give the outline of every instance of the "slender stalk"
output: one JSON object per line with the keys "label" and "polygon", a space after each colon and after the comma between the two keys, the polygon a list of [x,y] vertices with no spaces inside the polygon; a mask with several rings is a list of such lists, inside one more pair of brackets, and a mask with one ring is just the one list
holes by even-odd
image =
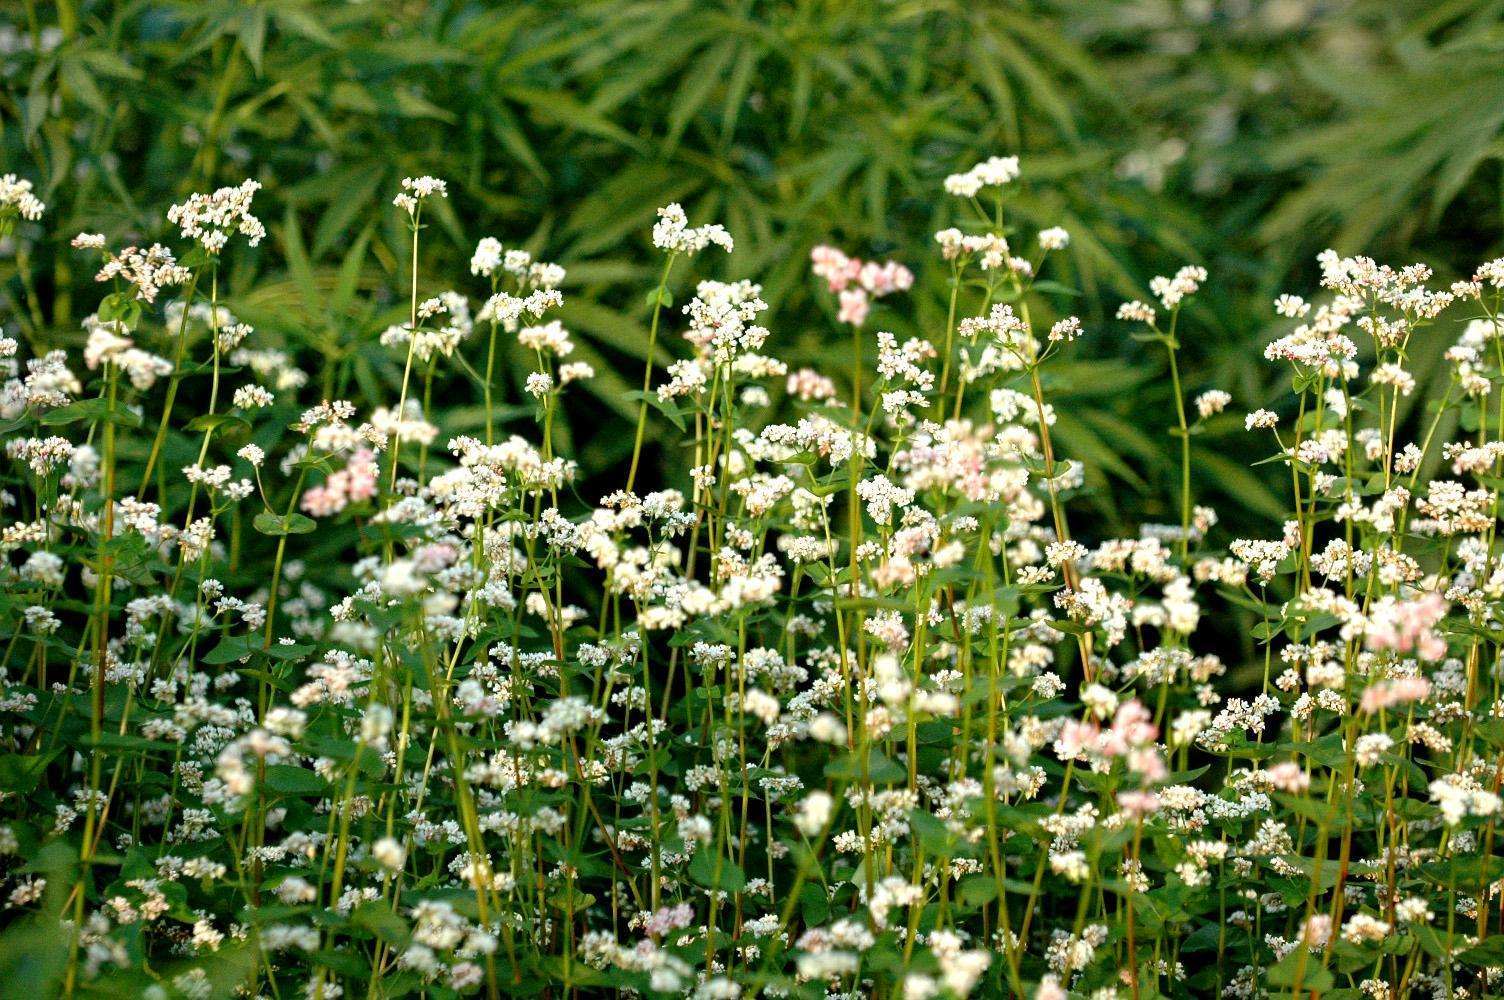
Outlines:
{"label": "slender stalk", "polygon": [[671,251],[666,257],[654,298],[644,370],[642,390],[643,397],[639,402],[633,448],[625,489],[630,493],[634,488],[645,432],[647,405],[647,395],[650,391],[659,322],[667,283],[676,255]]}

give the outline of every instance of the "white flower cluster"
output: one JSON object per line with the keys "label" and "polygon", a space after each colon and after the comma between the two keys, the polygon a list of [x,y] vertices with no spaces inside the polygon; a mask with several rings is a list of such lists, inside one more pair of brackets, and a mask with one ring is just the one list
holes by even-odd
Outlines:
{"label": "white flower cluster", "polygon": [[733,251],[734,243],[729,233],[720,224],[707,224],[691,228],[684,210],[677,202],[658,209],[658,222],[653,226],[652,237],[653,245],[659,249],[674,253],[695,254],[711,245],[720,246],[729,253]]}
{"label": "white flower cluster", "polygon": [[255,247],[265,237],[266,231],[259,219],[250,212],[253,196],[261,186],[258,182],[248,179],[234,187],[223,187],[210,194],[193,194],[185,202],[171,207],[167,212],[169,222],[180,227],[182,238],[196,240],[208,253],[220,253],[233,233],[245,236],[249,245]]}
{"label": "white flower cluster", "polygon": [[15,173],[7,173],[0,177],[0,220],[7,215],[17,216],[30,221],[39,220],[45,211],[45,204],[37,198],[31,181],[20,178]]}

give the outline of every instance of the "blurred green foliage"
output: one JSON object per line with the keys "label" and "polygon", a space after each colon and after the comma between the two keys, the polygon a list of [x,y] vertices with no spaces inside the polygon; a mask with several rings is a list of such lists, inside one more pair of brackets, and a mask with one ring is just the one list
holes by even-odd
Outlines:
{"label": "blurred green foliage", "polygon": [[[488,234],[568,266],[566,319],[596,370],[597,413],[570,431],[586,469],[609,468],[631,445],[623,427],[647,342],[643,293],[654,282],[646,235],[658,206],[678,199],[696,221],[724,221],[741,246],[733,258],[695,264],[763,280],[778,352],[793,363],[826,363],[845,346],[807,269],[809,247],[829,240],[860,256],[898,256],[920,275],[909,308],[879,309],[870,325],[931,333],[943,322],[942,280],[930,235],[952,220],[939,180],[989,154],[1019,153],[1026,172],[1013,223],[1022,232],[1059,223],[1075,236],[1058,278],[1082,290],[1075,306],[1091,330],[1052,387],[1064,450],[1088,464],[1104,531],[1163,514],[1173,501],[1171,411],[1161,355],[1128,340],[1111,311],[1155,275],[1189,261],[1208,265],[1214,278],[1185,325],[1191,392],[1224,386],[1239,404],[1197,442],[1198,493],[1241,524],[1280,515],[1277,488],[1247,469],[1239,414],[1272,396],[1275,373],[1258,358],[1277,291],[1311,292],[1314,253],[1328,244],[1394,261],[1426,260],[1448,277],[1497,252],[1504,97],[1504,0],[1351,0],[541,0],[509,3],[196,0],[119,2],[13,0],[0,6],[0,151],[5,167],[35,181],[50,213],[0,247],[0,323],[35,346],[78,343],[78,321],[96,299],[87,267],[66,246],[78,229],[102,230],[115,242],[169,237],[164,208],[188,193],[253,176],[265,184],[257,208],[274,232],[258,253],[236,255],[229,302],[267,341],[295,348],[326,391],[390,402],[401,371],[375,337],[402,314],[403,230],[388,202],[402,176],[430,172],[452,185],[424,248],[425,293],[452,287],[479,297],[466,264],[476,239]],[[1415,408],[1438,396],[1440,339],[1417,351]],[[456,382],[444,431],[472,429],[480,414]],[[695,275],[677,271],[679,298]]]}

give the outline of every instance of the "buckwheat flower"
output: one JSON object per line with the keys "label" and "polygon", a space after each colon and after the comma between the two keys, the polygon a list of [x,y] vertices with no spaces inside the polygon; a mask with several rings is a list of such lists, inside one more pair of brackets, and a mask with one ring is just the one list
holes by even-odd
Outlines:
{"label": "buckwheat flower", "polygon": [[197,465],[183,467],[182,471],[185,477],[190,483],[202,485],[212,490],[218,489],[230,482],[232,471],[229,466],[221,465],[206,469]]}
{"label": "buckwheat flower", "polygon": [[237,186],[220,188],[211,194],[192,193],[186,202],[171,207],[167,213],[168,221],[180,227],[182,238],[195,240],[210,254],[219,254],[231,235],[236,233],[246,236],[250,246],[257,246],[267,232],[257,217],[251,214],[250,208],[254,193],[262,187],[258,182],[248,179]]}
{"label": "buckwheat flower", "polygon": [[24,609],[23,616],[27,629],[35,634],[49,635],[57,631],[62,623],[50,609],[34,605]]}
{"label": "buckwheat flower", "polygon": [[[410,398],[402,414],[397,413],[395,408],[380,407],[372,412],[369,427],[361,425],[362,429],[369,431],[373,428],[377,434],[367,439],[370,443],[385,446],[393,437],[404,443],[431,444],[438,434],[437,426],[422,418],[421,402]],[[315,441],[323,450],[334,450],[353,445],[363,437],[354,429],[346,427],[319,428],[320,438]],[[338,431],[327,437],[322,436],[329,431]]]}
{"label": "buckwheat flower", "polygon": [[1311,307],[1305,300],[1298,296],[1289,294],[1282,294],[1276,300],[1274,305],[1276,313],[1282,316],[1292,318],[1300,318],[1306,316],[1309,312]]}
{"label": "buckwheat flower", "polygon": [[1162,804],[1160,796],[1151,791],[1140,789],[1126,791],[1118,793],[1116,797],[1117,804],[1123,813],[1136,820],[1140,820],[1160,810]]}
{"label": "buckwheat flower", "polygon": [[809,368],[803,368],[788,375],[786,389],[788,393],[806,402],[827,400],[836,397],[836,388],[833,380]]}
{"label": "buckwheat flower", "polygon": [[232,399],[233,406],[240,409],[251,410],[272,406],[276,397],[269,391],[261,386],[252,384],[236,389]]}
{"label": "buckwheat flower", "polygon": [[1051,700],[1057,697],[1064,691],[1066,686],[1065,682],[1058,674],[1046,672],[1040,674],[1033,679],[1031,689],[1035,695],[1044,700]]}
{"label": "buckwheat flower", "polygon": [[1385,733],[1373,733],[1360,736],[1354,744],[1354,757],[1359,766],[1366,767],[1375,765],[1382,759],[1382,755],[1391,749],[1394,745],[1394,740]]}
{"label": "buckwheat flower", "polygon": [[870,306],[867,294],[862,288],[850,288],[839,293],[839,307],[837,321],[859,327],[864,323],[870,311]]}
{"label": "buckwheat flower", "polygon": [[1222,412],[1231,401],[1231,395],[1223,390],[1209,390],[1196,397],[1195,405],[1201,418],[1205,419]]}
{"label": "buckwheat flower", "polygon": [[1387,937],[1392,929],[1390,924],[1366,914],[1358,913],[1349,918],[1344,924],[1342,931],[1342,938],[1352,944],[1361,944],[1367,942],[1380,941]]}
{"label": "buckwheat flower", "polygon": [[946,260],[954,260],[962,255],[965,244],[965,234],[958,228],[948,228],[934,233],[934,239],[941,249],[942,258]]}
{"label": "buckwheat flower", "polygon": [[1409,897],[1397,903],[1395,911],[1397,917],[1401,923],[1416,923],[1429,924],[1434,917],[1429,904],[1423,897]]}
{"label": "buckwheat flower", "polygon": [[862,287],[876,298],[881,298],[896,291],[905,291],[912,287],[914,278],[912,272],[906,267],[894,261],[890,260],[880,264],[872,261],[863,263],[858,273],[858,280]]}
{"label": "buckwheat flower", "polygon": [[267,712],[264,721],[265,728],[274,734],[296,740],[302,736],[307,720],[306,713],[298,710],[285,707],[276,707]]}
{"label": "buckwheat flower", "polygon": [[742,706],[744,710],[754,716],[766,726],[770,726],[778,719],[781,707],[777,699],[766,692],[759,689],[752,689],[746,693],[742,701]]}
{"label": "buckwheat flower", "polygon": [[[1423,659],[1433,661],[1441,659],[1446,653],[1446,642],[1433,628],[1447,615],[1448,607],[1446,600],[1438,594],[1428,593],[1414,600],[1400,601],[1391,596],[1383,597],[1370,611],[1368,624],[1364,631],[1366,646],[1372,650],[1393,650],[1400,653],[1414,652]],[[1389,682],[1393,692],[1390,697],[1401,697],[1399,692],[1410,693],[1408,688],[1393,688],[1408,682],[1402,679]],[[1417,697],[1426,696],[1423,691]]]}
{"label": "buckwheat flower", "polygon": [[567,363],[560,366],[558,374],[561,385],[567,385],[573,382],[594,377],[596,373],[594,367],[587,362],[580,361]]}
{"label": "buckwheat flower", "polygon": [[1034,995],[1034,1000],[1067,1000],[1068,994],[1061,984],[1059,978],[1053,974],[1047,974],[1041,980]]}
{"label": "buckwheat flower", "polygon": [[130,345],[130,341],[125,341],[125,346],[112,350],[103,359],[125,374],[135,389],[144,391],[151,388],[157,379],[170,375],[174,367],[170,361]]}
{"label": "buckwheat flower", "polygon": [[392,837],[383,837],[374,844],[371,850],[372,857],[376,862],[389,871],[396,872],[401,871],[405,864],[406,852],[401,843]]}
{"label": "buckwheat flower", "polygon": [[978,194],[983,186],[979,178],[971,172],[965,172],[950,175],[945,178],[943,185],[945,191],[954,196],[967,198],[974,197]]}
{"label": "buckwheat flower", "polygon": [[1390,362],[1379,366],[1370,373],[1370,381],[1376,385],[1387,385],[1393,387],[1401,396],[1409,396],[1414,390],[1416,383],[1413,375],[1398,364]]}
{"label": "buckwheat flower", "polygon": [[900,487],[892,483],[884,476],[879,475],[858,483],[857,492],[860,498],[865,502],[868,515],[880,526],[891,525],[894,508],[904,509],[914,502],[915,494],[913,490]]}
{"label": "buckwheat flower", "polygon": [[1051,566],[1058,567],[1073,563],[1079,562],[1087,558],[1088,552],[1085,546],[1078,542],[1073,541],[1053,542],[1046,546],[1045,554],[1046,560]]}
{"label": "buckwheat flower", "polygon": [[553,387],[553,379],[549,374],[541,372],[535,372],[528,375],[525,382],[525,391],[536,398],[543,398]]}
{"label": "buckwheat flower", "polygon": [[70,241],[70,245],[77,249],[104,249],[106,245],[106,237],[102,234],[80,232]]}
{"label": "buckwheat flower", "polygon": [[568,332],[557,319],[546,324],[525,327],[517,332],[518,343],[528,349],[561,357],[568,356],[575,348],[569,337]]}
{"label": "buckwheat flower", "polygon": [[990,338],[991,342],[986,345],[989,351],[995,350],[989,368],[1010,371],[1022,370],[1037,357],[1037,343],[1028,326],[1007,303],[994,304],[986,316],[967,317],[958,324],[957,331],[962,337],[973,343],[984,337]]}
{"label": "buckwheat flower", "polygon": [[190,269],[178,265],[174,256],[167,248],[159,244],[153,244],[149,249],[143,250],[135,246],[127,247],[117,256],[109,258],[96,275],[96,281],[121,280],[136,290],[136,298],[153,304],[162,288],[186,283],[191,277]]}
{"label": "buckwheat flower", "polygon": [[910,973],[904,977],[902,987],[902,1000],[929,1000],[939,994],[940,985],[933,977],[916,973]]}
{"label": "buckwheat flower", "polygon": [[12,908],[28,905],[39,900],[42,896],[47,884],[47,879],[33,876],[27,876],[22,878],[8,896],[7,907]]}
{"label": "buckwheat flower", "polygon": [[393,204],[407,212],[411,216],[416,216],[424,199],[431,197],[447,198],[447,186],[444,181],[427,175],[414,178],[404,178],[401,183],[402,191],[394,197]]}
{"label": "buckwheat flower", "polygon": [[0,177],[0,218],[17,216],[32,221],[39,220],[45,210],[45,204],[38,199],[33,192],[33,185],[31,181],[19,178],[15,173],[7,173]]}
{"label": "buckwheat flower", "polygon": [[1150,280],[1150,290],[1158,297],[1165,310],[1175,310],[1186,297],[1196,292],[1207,277],[1206,269],[1192,265],[1188,265],[1179,269],[1173,277],[1158,276]]}
{"label": "buckwheat flower", "polygon": [[1120,304],[1116,313],[1117,319],[1140,322],[1151,326],[1156,320],[1156,313],[1152,306],[1138,300],[1134,300]]}
{"label": "buckwheat flower", "polygon": [[1073,342],[1082,332],[1082,325],[1079,318],[1072,316],[1058,321],[1051,326],[1048,335],[1048,340],[1053,343],[1066,342]]}
{"label": "buckwheat flower", "polygon": [[1448,825],[1456,826],[1468,815],[1486,817],[1495,815],[1500,811],[1501,801],[1498,795],[1480,787],[1475,779],[1465,775],[1450,775],[1430,781],[1428,792],[1430,799],[1437,804],[1443,818]]}
{"label": "buckwheat flower", "polygon": [[690,227],[684,210],[677,202],[658,209],[658,221],[653,227],[652,240],[655,247],[673,253],[695,254],[713,244],[721,247],[729,253],[733,251],[734,243],[729,233],[720,224],[708,224],[697,227]]}
{"label": "buckwheat flower", "polygon": [[1116,694],[1110,689],[1100,684],[1093,683],[1082,689],[1079,696],[1082,703],[1090,712],[1099,718],[1105,718],[1115,712],[1118,706],[1118,699]]}
{"label": "buckwheat flower", "polygon": [[1052,227],[1041,231],[1038,235],[1039,244],[1042,249],[1048,251],[1064,249],[1069,243],[1069,234],[1063,227]]}
{"label": "buckwheat flower", "polygon": [[1018,156],[1002,157],[994,156],[976,164],[967,172],[949,175],[944,182],[944,190],[954,196],[968,198],[976,196],[984,187],[1000,187],[1009,183],[1021,174]]}
{"label": "buckwheat flower", "polygon": [[1310,787],[1310,776],[1294,761],[1285,761],[1265,770],[1265,776],[1274,789],[1294,794],[1302,793]]}
{"label": "buckwheat flower", "polygon": [[503,264],[503,245],[493,237],[485,237],[479,241],[471,258],[470,267],[472,275],[492,277]]}
{"label": "buckwheat flower", "polygon": [[314,886],[304,879],[296,876],[289,876],[281,881],[273,891],[276,896],[286,905],[298,905],[313,902],[317,897],[317,891]]}
{"label": "buckwheat flower", "polygon": [[1004,157],[992,156],[972,168],[972,173],[987,186],[999,186],[1009,183],[1020,175],[1019,157],[1015,156]]}
{"label": "buckwheat flower", "polygon": [[550,291],[556,289],[564,280],[567,275],[566,269],[557,264],[545,262],[532,262],[527,268],[525,273],[519,276],[519,280],[528,288],[544,291]]}
{"label": "buckwheat flower", "polygon": [[86,367],[91,370],[99,368],[101,364],[116,362],[124,353],[133,346],[133,341],[123,335],[125,328],[119,322],[99,322],[95,316],[84,322],[88,333],[83,354]]}
{"label": "buckwheat flower", "polygon": [[813,248],[810,253],[811,269],[815,275],[826,280],[830,292],[838,294],[858,279],[862,270],[862,261],[850,257],[834,246],[820,245]]}
{"label": "buckwheat flower", "polygon": [[847,742],[847,728],[838,717],[828,712],[822,712],[810,721],[808,725],[808,732],[811,738],[823,743],[834,745],[841,745]]}
{"label": "buckwheat flower", "polygon": [[834,813],[835,801],[827,792],[817,790],[811,792],[800,802],[798,811],[793,820],[795,827],[806,837],[818,836],[830,821]]}
{"label": "buckwheat flower", "polygon": [[1050,851],[1049,862],[1052,872],[1063,876],[1072,883],[1079,883],[1085,881],[1091,875],[1091,869],[1084,852],[1079,850],[1062,852]]}
{"label": "buckwheat flower", "polygon": [[51,436],[44,439],[32,437],[24,438],[13,438],[6,442],[6,455],[14,461],[26,464],[37,477],[45,477],[69,463],[75,453],[75,446],[65,438],[58,436]]}
{"label": "buckwheat flower", "polygon": [[263,449],[254,444],[247,444],[237,451],[237,456],[248,462],[254,468],[259,468],[262,464],[265,458],[265,453]]}
{"label": "buckwheat flower", "polygon": [[1248,414],[1245,418],[1245,430],[1274,428],[1278,422],[1278,416],[1273,411],[1266,409],[1258,409]]}

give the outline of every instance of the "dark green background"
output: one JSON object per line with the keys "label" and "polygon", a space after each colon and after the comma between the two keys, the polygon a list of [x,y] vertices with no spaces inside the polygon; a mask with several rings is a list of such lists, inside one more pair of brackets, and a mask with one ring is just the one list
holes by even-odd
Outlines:
{"label": "dark green background", "polygon": [[[1206,264],[1213,278],[1183,324],[1189,392],[1226,387],[1237,403],[1196,442],[1197,496],[1219,503],[1230,526],[1265,531],[1283,504],[1241,427],[1241,412],[1279,398],[1283,377],[1259,359],[1277,291],[1312,292],[1315,253],[1327,245],[1400,263],[1423,259],[1453,277],[1498,250],[1500,133],[1504,120],[1504,1],[1350,3],[1291,0],[976,2],[723,2],[362,3],[323,1],[49,3],[0,3],[0,156],[50,204],[43,225],[25,225],[0,251],[0,323],[35,347],[79,342],[78,321],[97,301],[90,265],[65,244],[78,229],[103,230],[115,241],[169,239],[164,208],[188,193],[254,176],[265,184],[256,206],[273,233],[258,251],[230,254],[229,297],[263,342],[290,345],[327,390],[390,403],[401,364],[375,342],[379,330],[405,314],[404,233],[389,200],[404,174],[435,173],[452,187],[425,239],[423,291],[484,292],[465,266],[477,237],[491,234],[568,266],[566,321],[599,373],[565,429],[585,467],[608,475],[630,445],[626,391],[640,376],[649,290],[658,262],[646,239],[657,206],[682,200],[693,221],[724,221],[740,250],[694,261],[698,276],[754,276],[764,282],[775,353],[844,372],[846,341],[806,266],[810,245],[829,240],[858,255],[897,256],[920,275],[915,292],[883,303],[868,326],[935,335],[943,321],[942,280],[931,237],[958,209],[939,190],[942,177],[987,155],[1018,153],[1026,173],[1015,216],[1022,232],[1060,223],[1075,237],[1054,276],[1085,293],[1074,305],[1088,326],[1052,385],[1063,451],[1087,462],[1098,535],[1173,510],[1175,461],[1163,353],[1132,341],[1111,312],[1150,278],[1188,261]],[[1434,396],[1447,329],[1417,345],[1415,408]],[[480,417],[469,384],[456,378],[443,392],[445,432],[472,429]],[[356,295],[334,295],[341,266],[360,276]],[[522,368],[506,373],[517,405]],[[694,275],[677,270],[679,298]]]}

